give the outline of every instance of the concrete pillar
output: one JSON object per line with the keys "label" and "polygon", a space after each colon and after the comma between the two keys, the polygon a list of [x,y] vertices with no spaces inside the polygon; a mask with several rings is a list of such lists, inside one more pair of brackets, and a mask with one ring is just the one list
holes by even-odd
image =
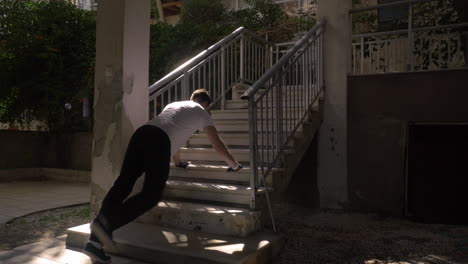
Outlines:
{"label": "concrete pillar", "polygon": [[320,132],[319,140],[318,167],[318,184],[320,196],[320,203],[321,207],[330,208],[341,208],[348,202],[347,169],[347,74],[349,70],[351,52],[351,35],[348,14],[352,4],[352,0],[318,0],[318,17],[327,19],[324,41],[324,77],[326,88],[325,92],[324,113],[324,120]]}
{"label": "concrete pillar", "polygon": [[148,93],[150,5],[150,0],[99,0],[97,16],[96,47],[95,83],[94,96],[94,132],[92,158],[91,189],[91,204],[92,214],[97,213],[103,197],[112,185],[119,172],[129,139],[135,129],[147,122],[149,114]]}

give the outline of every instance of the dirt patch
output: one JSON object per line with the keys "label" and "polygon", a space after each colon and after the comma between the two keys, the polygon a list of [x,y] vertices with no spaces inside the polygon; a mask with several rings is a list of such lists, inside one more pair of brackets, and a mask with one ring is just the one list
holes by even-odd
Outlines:
{"label": "dirt patch", "polygon": [[83,205],[79,206],[76,206],[49,210],[14,219],[6,224],[0,225],[0,250],[9,250],[22,245],[36,242],[43,239],[53,238],[65,234],[68,228],[89,222],[89,205]]}
{"label": "dirt patch", "polygon": [[337,263],[382,264],[429,264],[468,263],[468,226],[434,225],[422,224],[394,218],[380,217],[376,215],[340,212],[336,211],[316,211],[297,204],[284,202],[274,205],[274,209],[279,232],[287,238],[284,249],[280,256],[275,260],[275,264]]}

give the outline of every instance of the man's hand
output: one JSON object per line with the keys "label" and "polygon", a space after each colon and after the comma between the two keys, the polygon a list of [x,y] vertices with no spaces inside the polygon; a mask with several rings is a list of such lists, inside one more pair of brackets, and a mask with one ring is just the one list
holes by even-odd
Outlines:
{"label": "man's hand", "polygon": [[172,157],[174,161],[176,167],[183,168],[185,169],[190,163],[191,162],[181,161],[180,158],[180,150],[178,150],[175,155],[172,156],[174,157]]}
{"label": "man's hand", "polygon": [[236,166],[234,167],[230,167],[226,170],[229,172],[234,171],[238,171],[244,167],[240,164],[240,163],[236,161]]}
{"label": "man's hand", "polygon": [[233,168],[237,168],[238,164],[233,157],[222,140],[220,139],[217,131],[215,127],[213,126],[209,126],[204,128],[204,132],[208,135],[207,136],[215,151],[222,156],[223,160],[227,163],[229,167]]}

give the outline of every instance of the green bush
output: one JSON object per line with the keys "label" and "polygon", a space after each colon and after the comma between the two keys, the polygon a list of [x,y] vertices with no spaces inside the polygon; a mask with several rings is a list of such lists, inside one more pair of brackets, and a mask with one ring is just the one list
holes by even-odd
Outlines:
{"label": "green bush", "polygon": [[19,122],[24,123],[33,120],[44,121],[50,131],[79,130],[85,129],[82,116],[82,97],[91,96],[94,79],[95,33],[95,16],[93,12],[81,10],[65,1],[2,0],[0,6],[0,122],[7,123]]}

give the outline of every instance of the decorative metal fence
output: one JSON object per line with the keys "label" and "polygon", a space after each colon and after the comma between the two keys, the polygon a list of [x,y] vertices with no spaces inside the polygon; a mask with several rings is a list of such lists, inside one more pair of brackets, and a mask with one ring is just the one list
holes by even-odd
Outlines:
{"label": "decorative metal fence", "polygon": [[[437,0],[414,0],[410,1],[399,1],[394,3],[384,4],[369,7],[354,9],[350,11],[350,16],[352,27],[356,27],[353,23],[355,17],[370,12],[378,12],[385,9],[397,7],[402,7],[407,8],[407,14],[402,21],[393,21],[405,26],[407,28],[388,31],[357,34],[352,35],[352,74],[365,74],[414,71],[434,70],[465,67],[468,63],[467,61],[468,45],[468,23],[454,23],[446,25],[426,26],[415,26],[415,5],[433,2],[437,2]],[[379,23],[379,21],[368,21],[371,23]]]}

